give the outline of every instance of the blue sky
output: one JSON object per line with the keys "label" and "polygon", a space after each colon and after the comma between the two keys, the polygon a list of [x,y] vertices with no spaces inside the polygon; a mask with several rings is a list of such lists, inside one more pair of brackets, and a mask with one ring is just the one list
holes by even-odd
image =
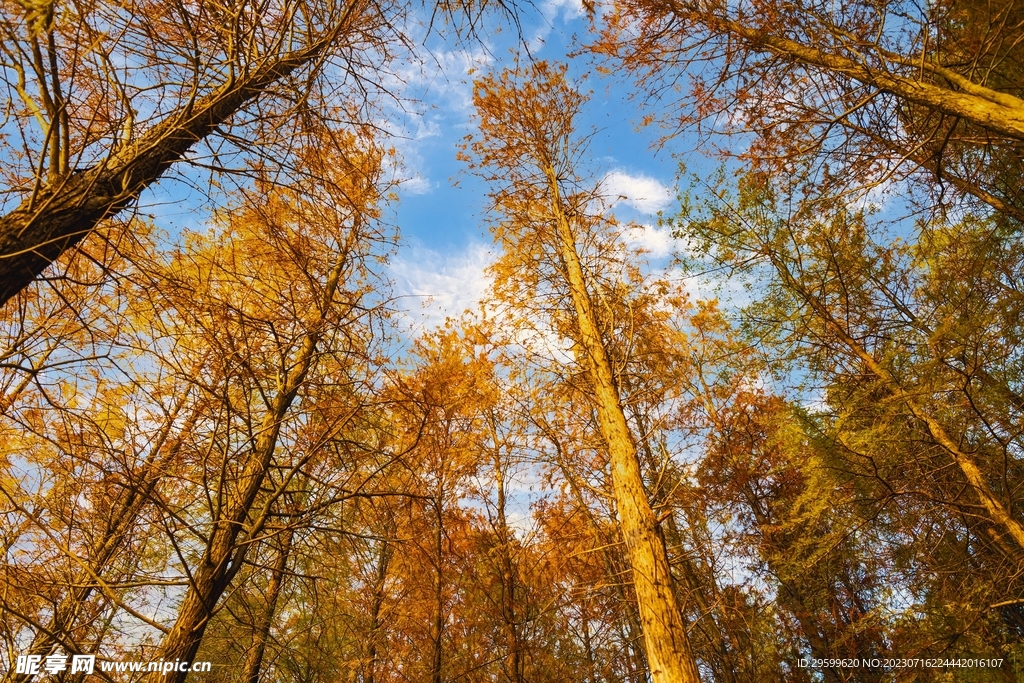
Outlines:
{"label": "blue sky", "polygon": [[[391,269],[396,288],[413,321],[432,326],[473,306],[486,289],[484,269],[491,259],[492,242],[486,228],[486,185],[470,174],[456,157],[460,141],[473,130],[472,76],[513,65],[515,41],[510,30],[485,35],[481,44],[454,45],[435,42],[399,71],[409,103],[380,125],[392,133],[405,167],[398,172],[404,178],[394,216],[403,240]],[[625,196],[614,208],[620,220],[632,220],[651,227],[631,233],[635,241],[651,249],[653,259],[667,256],[667,232],[654,227],[657,211],[673,211],[678,162],[668,150],[654,151],[658,130],[637,130],[639,106],[629,99],[628,82],[598,75],[593,61],[585,57],[570,59],[567,55],[588,39],[588,21],[578,0],[546,0],[523,18],[523,34],[535,58],[570,63],[569,74],[582,90],[593,93],[579,125],[580,132],[596,131],[590,147],[594,174],[604,179],[605,191],[612,196]]]}
{"label": "blue sky", "polygon": [[[445,40],[435,31],[415,52],[393,67],[393,74],[384,76],[384,85],[400,98],[385,104],[375,125],[391,137],[380,141],[398,150],[402,165],[393,171],[401,181],[398,200],[385,216],[399,229],[401,243],[387,274],[392,279],[399,306],[406,309],[409,332],[442,324],[447,317],[458,318],[465,309],[473,309],[488,287],[484,271],[492,259],[492,240],[487,231],[486,185],[469,173],[456,156],[460,142],[473,130],[472,77],[513,65],[516,50],[522,46],[507,25],[470,41]],[[629,79],[599,75],[592,57],[568,57],[590,38],[589,23],[579,0],[543,0],[532,9],[521,8],[522,34],[534,58],[569,63],[569,75],[591,98],[577,127],[582,134],[594,131],[590,146],[593,175],[604,180],[604,192],[611,197],[625,197],[613,207],[618,220],[645,226],[626,234],[636,245],[648,249],[653,266],[665,266],[671,244],[667,229],[656,227],[658,211],[674,212],[679,159],[672,154],[693,147],[691,140],[676,137],[667,148],[657,150],[655,144],[662,131],[656,128],[636,129],[641,115],[639,103],[630,100]],[[210,207],[204,180],[196,186],[173,173],[151,188],[140,201],[140,212],[153,215],[173,242],[183,227],[201,231]],[[691,153],[686,160],[689,168],[695,161]]]}

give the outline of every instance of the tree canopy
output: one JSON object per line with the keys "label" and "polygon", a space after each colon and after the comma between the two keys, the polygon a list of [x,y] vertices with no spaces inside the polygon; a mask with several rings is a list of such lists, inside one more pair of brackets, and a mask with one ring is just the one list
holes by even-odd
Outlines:
{"label": "tree canopy", "polygon": [[[1024,664],[1024,256],[1020,183],[1024,129],[1024,14],[1018,4],[624,0],[578,7],[579,36],[561,58],[523,29],[528,7],[496,4],[513,36],[484,32],[487,3],[240,2],[104,4],[6,1],[0,7],[0,71],[6,87],[0,137],[0,627],[3,680],[292,683],[590,683],[1018,681]],[[452,272],[413,235],[418,265],[466,290],[483,282],[481,300],[437,325],[415,322],[401,291],[403,159],[417,156],[408,139],[440,138],[422,107],[417,134],[403,138],[389,117],[424,60],[418,40],[451,32],[480,55],[444,87],[461,141],[444,149],[480,202],[474,225],[492,236],[486,266]],[[632,92],[635,123],[690,165],[674,178],[678,195],[647,176],[632,176],[648,204],[626,195],[594,122],[612,87]],[[147,192],[166,182],[193,193],[169,195],[190,222],[181,230],[139,209]]]}

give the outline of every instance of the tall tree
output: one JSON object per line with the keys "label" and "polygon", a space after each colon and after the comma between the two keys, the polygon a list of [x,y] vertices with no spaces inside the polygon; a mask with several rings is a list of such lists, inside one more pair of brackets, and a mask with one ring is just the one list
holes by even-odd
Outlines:
{"label": "tall tree", "polygon": [[[790,179],[766,187],[762,174],[746,177],[736,200],[709,199],[709,215],[687,214],[686,231],[712,260],[731,266],[762,285],[763,297],[745,310],[746,323],[775,358],[818,389],[819,415],[806,421],[820,462],[847,492],[845,505],[863,518],[861,536],[868,535],[884,553],[874,573],[920,596],[921,632],[889,624],[892,647],[911,653],[926,651],[946,633],[972,634],[977,648],[1005,652],[1013,638],[992,606],[1022,593],[1017,575],[1022,564],[1019,451],[1021,447],[1020,374],[1015,352],[1020,296],[1006,281],[1021,269],[1020,246],[1006,239],[996,220],[966,219],[953,225],[940,221],[920,224],[915,242],[891,238],[868,212],[852,210],[840,199],[803,204],[786,194]],[[811,604],[825,597],[837,604],[859,599],[846,612],[853,623],[876,598],[855,595],[874,581],[842,567],[851,540],[834,545],[843,551],[830,562],[848,578],[825,591],[788,591],[798,603]],[[758,515],[786,514],[792,495],[779,488],[772,497],[776,509],[762,508]],[[778,446],[743,447],[744,452],[777,458]],[[944,614],[948,604],[960,604],[959,617]],[[794,475],[805,477],[798,458],[790,463]],[[835,524],[820,516],[818,535]],[[736,438],[735,424],[727,429],[724,444]],[[792,543],[776,532],[771,544]],[[732,423],[742,412],[723,411]]]}
{"label": "tall tree", "polygon": [[[1013,178],[1020,173],[1024,150],[1024,93],[1021,89],[1023,8],[1019,2],[982,4],[952,0],[927,4],[858,2],[827,6],[811,2],[678,2],[674,0],[624,0],[616,2],[595,48],[621,59],[630,72],[640,75],[647,93],[667,106],[664,111],[672,126],[697,125],[706,131],[755,133],[752,144],[731,142],[732,152],[770,171],[786,172],[797,159],[817,158],[820,163],[818,185],[826,194],[840,190],[863,192],[895,177],[917,176],[933,200],[967,197],[986,210],[1020,222],[1024,219],[1024,198]],[[684,79],[690,83],[681,99],[675,94]]]}
{"label": "tall tree", "polygon": [[[6,558],[4,598],[0,603],[12,652],[28,644],[28,654],[46,655],[58,644],[67,652],[79,652],[104,639],[111,608],[137,614],[123,586],[161,581],[149,575],[159,541],[142,529],[159,517],[158,488],[181,474],[190,432],[211,405],[189,378],[204,376],[215,382],[218,375],[207,352],[184,359],[181,365],[138,374],[127,370],[138,360],[138,349],[163,345],[127,306],[133,298],[142,299],[135,258],[153,246],[146,226],[139,225],[139,246],[121,244],[121,255],[104,254],[73,267],[77,282],[57,301],[31,295],[4,323],[6,356],[4,383],[17,382],[3,413],[4,467],[2,490],[7,547],[32,546],[34,552]],[[104,262],[120,277],[99,287],[106,280],[96,262]],[[109,250],[116,242],[95,241],[91,249]]]}
{"label": "tall tree", "polygon": [[[201,551],[194,565],[184,568],[190,578],[174,623],[163,637],[157,655],[165,660],[193,661],[222,595],[245,565],[247,554],[266,532],[277,501],[299,481],[299,473],[325,487],[321,466],[330,473],[331,441],[334,436],[354,430],[366,400],[358,389],[372,339],[366,301],[372,290],[365,282],[376,231],[382,152],[371,140],[339,137],[347,147],[309,151],[308,163],[318,165],[318,176],[334,181],[323,187],[309,186],[305,195],[270,193],[266,201],[246,208],[231,216],[236,239],[186,255],[171,268],[170,278],[178,295],[175,312],[201,324],[214,319],[210,342],[224,349],[226,362],[239,364],[234,384],[224,386],[224,419],[211,422],[210,445],[228,458],[204,475],[208,488]],[[318,403],[318,419],[297,420],[292,408],[303,393]],[[283,449],[278,445],[289,424],[295,424],[296,446]],[[338,501],[340,493],[328,490],[326,499]],[[324,392],[311,380],[324,377]]]}
{"label": "tall tree", "polygon": [[588,255],[609,247],[603,240],[604,219],[588,207],[599,198],[593,185],[588,189],[577,167],[585,142],[576,135],[574,119],[586,99],[568,84],[564,69],[538,63],[477,81],[474,92],[481,137],[469,146],[477,159],[474,167],[496,186],[491,195],[500,220],[493,231],[505,250],[496,270],[499,281],[523,280],[514,296],[547,297],[548,314],[563,317],[558,332],[570,339],[589,386],[603,443],[609,453],[617,513],[629,555],[651,674],[654,681],[694,682],[700,679],[675,592],[664,541],[645,489],[635,443],[620,398],[617,374],[609,352],[609,329],[600,320],[601,283],[583,266]]}
{"label": "tall tree", "polygon": [[[18,406],[4,414],[4,431],[27,421],[37,427],[9,446],[4,466],[21,476],[3,478],[4,511],[19,535],[12,542],[37,546],[39,553],[5,558],[8,587],[2,607],[20,642],[31,642],[31,654],[94,652],[112,657],[129,641],[108,625],[127,618],[158,635],[166,658],[192,660],[229,584],[247,574],[248,556],[287,534],[277,501],[290,495],[306,502],[297,514],[306,521],[345,498],[338,476],[351,471],[354,454],[333,450],[342,433],[353,443],[366,398],[361,387],[374,337],[367,317],[377,315],[372,262],[383,239],[376,226],[383,152],[367,135],[325,131],[321,146],[305,156],[322,182],[299,191],[264,186],[265,196],[248,196],[231,216],[221,217],[223,231],[214,240],[192,234],[172,260],[136,253],[122,280],[107,287],[123,294],[92,304],[107,315],[96,319],[84,343],[102,340],[111,354],[110,364],[75,358],[83,339],[72,339],[61,352],[73,357],[35,377],[41,392],[23,392]],[[148,613],[145,586],[180,606],[173,628]],[[14,681],[26,679],[11,666],[6,676]],[[317,483],[297,495],[298,481]],[[301,415],[295,414],[296,401],[304,401]]]}
{"label": "tall tree", "polygon": [[419,368],[395,386],[401,398],[397,413],[405,442],[410,444],[410,458],[418,464],[414,489],[416,496],[409,510],[419,518],[408,544],[421,567],[430,567],[429,614],[429,646],[428,681],[438,683],[455,678],[465,663],[453,656],[449,631],[457,598],[457,583],[460,546],[466,537],[467,515],[457,503],[469,491],[469,480],[479,466],[481,436],[486,430],[485,415],[496,399],[496,389],[491,381],[491,363],[483,354],[477,355],[456,330],[445,329],[418,341],[416,349],[420,362]]}
{"label": "tall tree", "polygon": [[[282,178],[296,178],[308,172],[294,153],[308,140],[307,123],[318,120],[340,126],[378,81],[377,74],[407,39],[400,27],[413,7],[406,3],[357,0],[286,1],[272,6],[260,1],[238,0],[215,6],[147,0],[128,6],[54,2],[6,3],[0,10],[0,75],[9,97],[0,129],[0,157],[3,161],[0,197],[0,306],[37,277],[61,254],[76,245],[105,219],[125,209],[172,167],[184,160],[199,162],[191,171],[284,167]],[[485,5],[442,0],[433,11],[447,17],[480,11]]]}

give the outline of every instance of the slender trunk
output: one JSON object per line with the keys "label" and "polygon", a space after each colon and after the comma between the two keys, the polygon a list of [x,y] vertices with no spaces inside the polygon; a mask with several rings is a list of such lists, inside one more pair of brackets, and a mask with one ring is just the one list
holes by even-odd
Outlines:
{"label": "slender trunk", "polygon": [[[735,683],[739,680],[737,656],[744,654],[738,648],[732,647],[721,625],[725,621],[722,612],[722,604],[714,575],[710,570],[702,572],[693,560],[684,553],[677,564],[681,575],[678,583],[686,587],[700,614],[705,615],[703,620],[698,620],[693,626],[700,627],[702,621],[708,625],[705,635],[720,662],[716,676],[724,683]],[[664,528],[667,541],[681,542],[682,535],[678,528],[673,514],[669,514]]]}
{"label": "slender trunk", "polygon": [[597,538],[601,539],[599,554],[604,568],[605,574],[616,593],[625,615],[625,624],[616,624],[622,630],[621,626],[625,627],[621,640],[626,644],[627,657],[630,680],[646,679],[648,668],[642,649],[635,647],[643,638],[636,602],[628,593],[621,578],[628,572],[621,565],[621,555],[616,548],[622,543],[619,538],[609,539],[589,508],[577,483],[574,476],[565,463],[561,443],[555,435],[548,431],[547,437],[553,444],[558,454],[558,463],[575,501],[589,523]]}
{"label": "slender trunk", "polygon": [[[191,573],[191,580],[174,624],[161,643],[156,658],[166,661],[193,661],[220,598],[242,566],[252,545],[239,539],[251,539],[260,532],[268,517],[273,501],[269,501],[253,514],[253,509],[272,465],[281,426],[316,358],[324,315],[332,308],[335,294],[348,262],[348,251],[343,251],[333,266],[320,302],[320,319],[312,323],[305,335],[289,372],[279,380],[279,390],[270,403],[238,481],[238,493],[225,501],[223,513],[215,521],[203,556]],[[160,672],[152,673],[143,679],[149,683],[183,683],[188,673],[175,671],[166,676]]]}
{"label": "slender trunk", "polygon": [[[251,536],[266,520],[265,514],[249,518],[270,467],[281,424],[298,388],[297,382],[292,390],[277,396],[259,431],[260,435],[248,459],[242,477],[242,492],[233,500],[229,501],[227,512],[216,522],[204,555],[192,573],[192,581],[180,608],[175,624],[163,639],[156,658],[166,661],[193,661],[219,599],[243,565],[251,544],[237,542],[247,528]],[[171,672],[168,676],[156,671],[144,679],[152,683],[183,683],[188,672]]]}
{"label": "slender trunk", "polygon": [[1006,533],[1015,543],[1015,560],[1024,560],[1024,526],[1012,515],[1011,510],[995,495],[971,454],[963,450],[942,425],[912,394],[906,391],[896,377],[871,354],[865,346],[855,339],[833,314],[823,302],[801,284],[777,254],[770,254],[772,261],[783,282],[807,303],[822,322],[833,331],[846,348],[862,361],[868,370],[883,383],[892,396],[903,402],[913,416],[925,425],[933,440],[949,454],[963,474],[994,526]]}
{"label": "slender trunk", "polygon": [[563,210],[558,181],[553,169],[547,168],[547,174],[559,253],[563,263],[579,330],[578,344],[592,383],[600,431],[610,456],[615,501],[632,568],[647,656],[653,683],[698,683],[699,675],[674,590],[666,549],[644,487],[637,452],[619,398],[611,362],[600,334],[569,219]]}
{"label": "slender trunk", "polygon": [[[506,659],[506,674],[512,683],[524,683],[524,664],[517,606],[517,593],[518,586],[512,554],[512,535],[507,523],[505,482],[506,474],[501,458],[500,453],[496,451],[494,461],[497,496],[496,503],[499,569],[502,595],[501,608],[508,652]],[[492,423],[492,432],[497,442],[497,433]]]}
{"label": "slender trunk", "polygon": [[[380,617],[382,612],[385,595],[385,587],[390,563],[393,553],[391,541],[383,540],[381,546],[373,588],[374,592],[371,607],[371,617],[367,658],[367,668],[365,676],[366,683],[375,683],[378,654],[378,643],[382,626]],[[389,524],[387,528],[387,535],[394,536],[394,526]]]}
{"label": "slender trunk", "polygon": [[[818,618],[811,615],[818,613],[807,605],[807,588],[799,582],[786,578],[787,574],[778,564],[777,557],[786,553],[784,549],[766,547],[768,543],[763,541],[760,555],[772,574],[779,578],[780,588],[777,599],[779,606],[795,618],[802,634],[814,658],[828,660],[836,657],[827,635],[822,633]],[[758,529],[763,535],[776,526],[761,505],[761,501],[748,481],[742,488],[743,494]],[[728,430],[717,407],[711,399],[706,384],[701,376],[702,391],[698,394],[710,420],[719,434],[726,434]],[[823,667],[821,671],[825,683],[843,683],[839,670],[833,667]]]}
{"label": "slender trunk", "polygon": [[[738,676],[737,652],[731,646],[720,624],[724,622],[716,581],[712,573],[702,572],[687,553],[683,553],[675,565],[679,570],[675,577],[677,586],[686,591],[683,606],[687,598],[693,600],[701,617],[693,624],[693,628],[702,630],[713,651],[717,656],[718,662],[712,662],[716,681],[720,679],[724,683],[736,683]],[[668,547],[683,545],[683,537],[673,512],[668,512],[661,529]],[[664,468],[657,477],[662,491],[676,491],[683,484],[674,468]],[[659,472],[659,465],[649,439],[641,439],[638,445],[639,453],[650,472]],[[635,406],[630,412],[640,434],[649,434],[649,423],[643,411]],[[651,493],[657,504],[661,502],[658,490]],[[709,551],[703,553],[703,558],[710,555]],[[693,540],[696,546],[697,538],[695,533]],[[708,550],[700,547],[699,552]]]}
{"label": "slender trunk", "polygon": [[[807,603],[807,591],[804,585],[787,577],[787,572],[778,565],[777,555],[786,553],[782,548],[762,547],[761,555],[769,569],[779,579],[781,590],[778,596],[779,605],[787,610],[797,621],[814,658],[821,659],[831,659],[838,656],[828,638],[819,627],[818,618],[812,618],[812,614],[818,614]],[[761,502],[755,494],[751,486],[748,482],[742,489],[755,521],[762,535],[775,526],[761,506]],[[838,669],[824,666],[821,670],[825,683],[841,683],[842,678]],[[717,414],[713,413],[713,417],[717,419]]]}
{"label": "slender trunk", "polygon": [[434,614],[431,677],[432,683],[443,683],[442,671],[443,661],[443,653],[442,649],[444,629],[443,572],[443,513],[441,496],[439,492],[434,501],[435,519],[434,551],[435,555],[436,569],[434,585]]}
{"label": "slender trunk", "polygon": [[258,683],[267,643],[276,613],[278,600],[284,581],[284,577],[291,548],[294,530],[289,528],[282,533],[281,540],[281,546],[278,550],[275,563],[271,570],[271,577],[267,589],[267,607],[254,632],[253,644],[248,653],[245,661],[241,680],[245,683]]}

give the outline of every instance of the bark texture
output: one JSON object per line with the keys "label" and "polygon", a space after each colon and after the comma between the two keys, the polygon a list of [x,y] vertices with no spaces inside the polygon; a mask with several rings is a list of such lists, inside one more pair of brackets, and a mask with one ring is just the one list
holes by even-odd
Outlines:
{"label": "bark texture", "polygon": [[316,60],[334,39],[329,37],[303,50],[289,53],[243,76],[231,79],[218,90],[186,106],[177,113],[155,125],[133,142],[115,149],[102,164],[55,178],[0,220],[0,307],[36,278],[63,253],[76,245],[105,219],[125,209],[148,187],[158,181],[165,171],[178,161],[197,143],[210,135],[249,102],[299,68]]}
{"label": "bark texture", "polygon": [[697,683],[700,678],[675,592],[665,545],[644,487],[637,451],[620,400],[611,362],[600,334],[570,222],[562,207],[559,185],[554,170],[549,168],[546,172],[552,199],[552,209],[558,251],[562,259],[579,330],[578,344],[583,353],[592,383],[600,431],[611,458],[614,495],[620,524],[630,559],[651,679],[655,683]]}
{"label": "bark texture", "polygon": [[283,584],[293,540],[294,530],[289,528],[282,533],[281,544],[276,556],[275,563],[271,570],[271,578],[267,588],[267,607],[254,631],[253,643],[246,657],[242,678],[243,683],[259,683],[264,658],[267,644],[270,639],[270,634],[277,611],[277,607]]}

